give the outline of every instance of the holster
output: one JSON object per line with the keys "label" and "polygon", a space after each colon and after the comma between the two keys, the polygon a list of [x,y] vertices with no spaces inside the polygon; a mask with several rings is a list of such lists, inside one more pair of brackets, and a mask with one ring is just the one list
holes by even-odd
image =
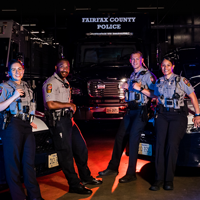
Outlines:
{"label": "holster", "polygon": [[71,119],[73,116],[73,111],[71,110],[67,110],[67,111],[64,109],[60,109],[62,110],[49,110],[51,111],[46,110],[45,113],[46,120],[47,126],[51,127],[55,127],[58,120],[59,122],[61,118],[62,117],[67,117]]}
{"label": "holster", "polygon": [[55,127],[56,125],[56,121],[53,117],[52,113],[49,111],[47,110],[43,113],[45,114],[46,122],[48,127]]}
{"label": "holster", "polygon": [[3,113],[3,119],[2,130],[5,130],[10,122],[11,120],[12,114],[11,116],[10,112],[5,110]]}

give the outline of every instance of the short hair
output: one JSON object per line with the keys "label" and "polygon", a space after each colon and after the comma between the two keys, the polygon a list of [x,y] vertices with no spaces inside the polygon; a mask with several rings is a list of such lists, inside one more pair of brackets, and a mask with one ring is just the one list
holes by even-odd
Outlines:
{"label": "short hair", "polygon": [[56,64],[56,66],[63,61],[68,62],[70,67],[70,64],[68,60],[64,58],[60,59],[59,59]]}
{"label": "short hair", "polygon": [[174,64],[175,66],[175,59],[173,57],[169,57],[165,56],[167,57],[163,57],[162,62],[165,60],[167,60],[171,62],[173,66]]}
{"label": "short hair", "polygon": [[133,51],[130,56],[130,60],[131,59],[133,54],[140,54],[140,57],[143,58],[143,54],[139,51],[135,50],[137,51]]}
{"label": "short hair", "polygon": [[9,61],[8,66],[8,71],[12,70],[11,69],[11,66],[16,63],[20,64],[24,70],[24,66],[20,60],[13,59]]}

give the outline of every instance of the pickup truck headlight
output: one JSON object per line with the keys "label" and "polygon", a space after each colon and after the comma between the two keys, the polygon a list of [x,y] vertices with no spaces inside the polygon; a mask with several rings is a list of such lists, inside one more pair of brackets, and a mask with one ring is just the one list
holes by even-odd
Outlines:
{"label": "pickup truck headlight", "polygon": [[123,78],[119,81],[123,83],[127,81],[127,78]]}

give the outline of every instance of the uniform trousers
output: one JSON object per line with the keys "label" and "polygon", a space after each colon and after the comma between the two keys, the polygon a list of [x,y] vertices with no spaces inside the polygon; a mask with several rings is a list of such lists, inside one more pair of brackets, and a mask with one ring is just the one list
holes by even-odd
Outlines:
{"label": "uniform trousers", "polygon": [[[69,186],[77,186],[80,184],[80,180],[85,181],[91,181],[93,178],[89,169],[87,165],[88,157],[88,152],[87,148],[86,143],[78,127],[74,121],[68,117],[66,116],[60,118],[60,120],[56,122],[56,126],[54,128],[50,128],[53,135],[53,139],[55,147],[58,157],[58,161],[68,181]],[[79,173],[80,179],[79,179],[74,167],[74,160],[75,160],[78,170]]]}
{"label": "uniform trousers", "polygon": [[11,121],[6,129],[2,131],[2,137],[4,156],[6,176],[7,182],[9,186],[11,195],[13,200],[22,200],[26,199],[23,187],[22,187],[20,170],[22,169],[24,182],[28,195],[29,200],[40,200],[41,196],[39,186],[36,179],[36,173],[34,169],[35,163],[35,152],[36,148],[34,135],[32,131],[32,127],[28,121],[23,121],[19,118],[11,117]]}
{"label": "uniform trousers", "polygon": [[184,135],[186,131],[187,125],[187,116],[184,112],[180,113],[174,112],[163,112],[158,114],[155,120],[156,142],[155,169],[156,167],[156,180],[163,181],[173,181],[176,165],[178,154],[179,146],[180,142]]}
{"label": "uniform trousers", "polygon": [[143,108],[139,106],[139,108],[135,110],[131,110],[127,112],[120,124],[120,126],[116,136],[113,150],[111,159],[108,166],[108,169],[117,170],[119,166],[121,157],[128,140],[129,140],[129,163],[128,168],[126,174],[133,175],[135,174],[136,170],[136,166],[138,154],[138,148],[140,140],[141,133],[142,133],[146,124],[142,117]]}

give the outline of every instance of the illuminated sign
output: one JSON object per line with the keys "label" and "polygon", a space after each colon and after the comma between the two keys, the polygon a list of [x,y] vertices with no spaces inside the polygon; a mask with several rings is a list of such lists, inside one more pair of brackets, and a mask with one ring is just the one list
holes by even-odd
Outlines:
{"label": "illuminated sign", "polygon": [[[121,29],[121,23],[131,23],[135,22],[136,17],[109,17],[111,18],[107,17],[98,17],[94,18],[82,18],[82,23],[98,23],[97,25],[97,29]],[[105,24],[100,24],[100,23],[104,23]]]}
{"label": "illuminated sign", "polygon": [[148,14],[140,13],[134,13],[130,12],[131,13],[89,13],[85,14],[81,13],[71,14],[68,17],[68,21],[67,25],[69,37],[70,42],[74,41],[81,38],[88,36],[92,38],[97,36],[104,37],[117,37],[121,36],[124,38],[128,36],[141,39],[148,42],[149,38],[150,22]]}
{"label": "illuminated sign", "polygon": [[113,22],[111,23],[116,22],[135,22],[136,17],[115,17],[107,18],[109,17],[105,17],[101,18],[82,18],[82,22],[84,23],[95,22],[105,22],[103,23],[108,22]]}

